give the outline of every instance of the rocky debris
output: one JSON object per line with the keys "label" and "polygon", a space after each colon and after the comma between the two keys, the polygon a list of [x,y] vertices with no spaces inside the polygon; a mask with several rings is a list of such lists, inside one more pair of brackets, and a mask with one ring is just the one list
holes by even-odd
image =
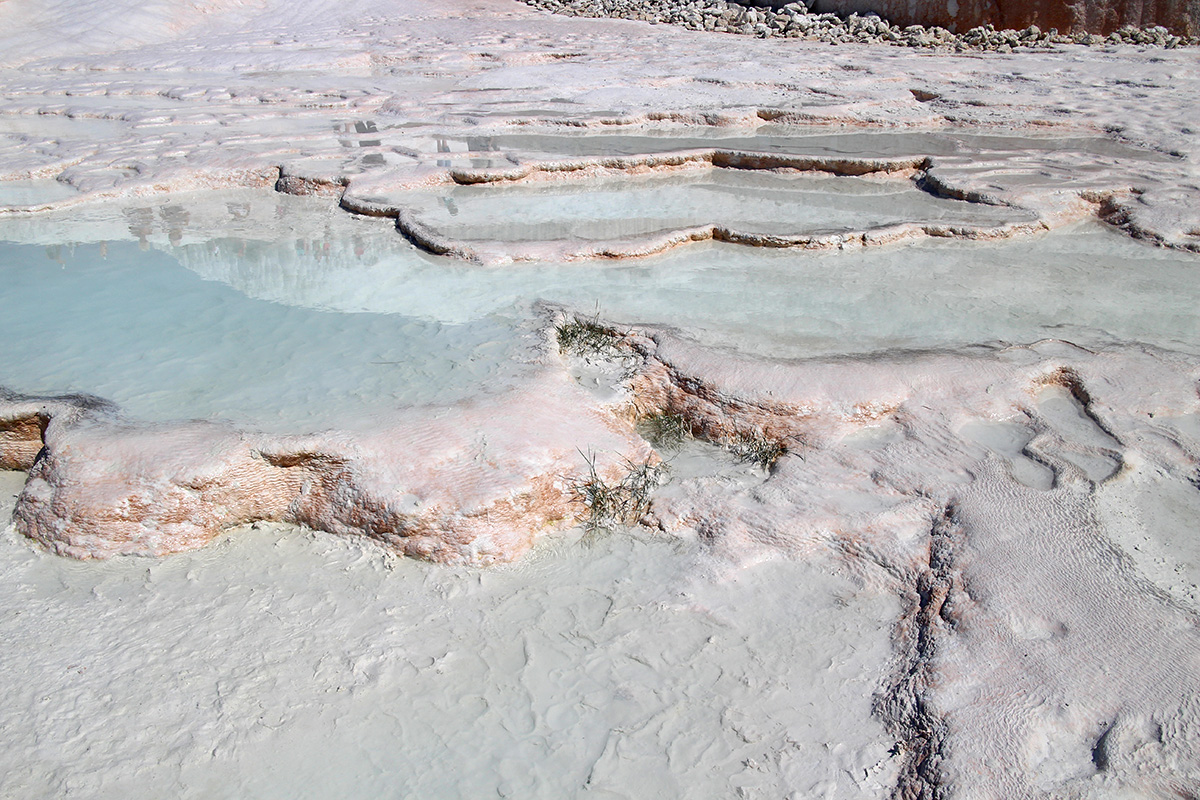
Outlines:
{"label": "rocky debris", "polygon": [[732,33],[762,38],[785,37],[832,44],[887,44],[911,48],[962,51],[1012,52],[1018,49],[1042,49],[1071,44],[1096,46],[1126,44],[1167,48],[1200,44],[1200,38],[1174,36],[1166,27],[1158,26],[1142,29],[1128,25],[1106,36],[1085,33],[1063,34],[1056,29],[1042,30],[1035,24],[1021,30],[997,30],[990,24],[973,28],[960,34],[939,26],[898,26],[874,14],[841,16],[831,13],[814,13],[806,3],[792,2],[777,9],[753,7],[721,0],[533,0],[523,1],[545,11],[570,16],[630,19],[659,24],[675,24],[691,30]]}

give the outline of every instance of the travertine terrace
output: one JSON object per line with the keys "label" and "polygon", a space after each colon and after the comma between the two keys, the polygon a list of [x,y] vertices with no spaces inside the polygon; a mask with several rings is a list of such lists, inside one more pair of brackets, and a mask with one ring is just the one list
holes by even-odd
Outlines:
{"label": "travertine terrace", "polygon": [[[0,361],[0,467],[4,480],[7,673],[0,794],[31,796],[179,795],[316,796],[678,796],[970,798],[1200,796],[1200,492],[1200,166],[1200,52],[1194,47],[1046,43],[1001,54],[736,36],[640,22],[558,17],[510,0],[87,2],[0,2],[0,327],[13,354]],[[313,769],[320,742],[345,739],[342,764]]]}

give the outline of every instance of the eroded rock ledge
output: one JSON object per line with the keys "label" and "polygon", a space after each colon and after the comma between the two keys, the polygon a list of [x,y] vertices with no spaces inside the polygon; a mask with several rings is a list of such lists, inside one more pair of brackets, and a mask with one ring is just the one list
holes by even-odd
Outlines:
{"label": "eroded rock ledge", "polygon": [[[1010,197],[993,185],[990,193],[975,189],[968,181],[958,185],[952,163],[933,173],[935,161],[928,157],[892,158],[848,158],[748,152],[717,148],[641,155],[530,161],[510,168],[452,169],[417,176],[398,183],[369,180],[350,185],[341,195],[341,206],[354,213],[395,218],[398,230],[414,244],[432,253],[490,265],[551,259],[564,261],[645,257],[691,242],[718,241],[754,247],[820,249],[883,245],[921,237],[991,240],[1027,235],[1098,213],[1099,208],[1124,208],[1117,191],[1085,186],[1065,197],[1060,193],[1021,190]],[[610,241],[519,242],[464,241],[445,234],[404,204],[404,193],[451,185],[490,186],[548,182],[569,186],[571,181],[598,177],[659,175],[705,169],[824,173],[839,176],[866,176],[908,179],[933,196],[1009,209],[1011,220],[998,224],[923,222],[901,223],[855,231],[789,234],[748,231],[718,222]],[[281,183],[277,188],[293,191],[310,191],[300,183]],[[1175,241],[1161,235],[1154,241],[1165,246],[1175,245]]]}
{"label": "eroded rock ledge", "polygon": [[586,513],[575,487],[586,466],[577,448],[590,448],[601,476],[617,475],[625,460],[647,459],[650,449],[625,426],[592,406],[585,394],[562,374],[547,372],[539,381],[503,398],[447,408],[419,409],[399,414],[368,436],[334,432],[305,436],[274,437],[201,421],[146,425],[123,418],[113,406],[82,396],[36,397],[6,393],[0,400],[0,464],[30,472],[14,513],[17,529],[61,555],[87,559],[124,555],[161,555],[203,546],[225,529],[260,520],[286,521],[342,535],[366,535],[399,553],[439,561],[483,564],[517,558],[541,533],[576,523]]}

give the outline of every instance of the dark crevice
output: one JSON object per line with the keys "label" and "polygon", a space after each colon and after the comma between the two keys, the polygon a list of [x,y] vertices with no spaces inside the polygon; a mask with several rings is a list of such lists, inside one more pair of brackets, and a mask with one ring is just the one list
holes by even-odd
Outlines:
{"label": "dark crevice", "polygon": [[928,563],[907,577],[911,587],[906,594],[908,608],[896,625],[895,640],[900,657],[886,687],[875,697],[874,710],[897,741],[895,751],[901,760],[899,774],[891,795],[895,800],[940,800],[948,796],[941,767],[946,756],[947,725],[930,700],[936,676],[935,659],[946,636],[951,635],[956,624],[955,607],[964,594],[955,562],[955,551],[962,534],[953,504],[949,504],[931,526]]}

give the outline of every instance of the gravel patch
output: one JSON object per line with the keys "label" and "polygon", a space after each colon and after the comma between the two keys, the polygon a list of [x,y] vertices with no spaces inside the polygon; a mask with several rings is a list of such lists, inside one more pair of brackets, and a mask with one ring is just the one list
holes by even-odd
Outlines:
{"label": "gravel patch", "polygon": [[1036,25],[1020,30],[997,30],[990,24],[956,34],[942,27],[916,25],[901,27],[873,14],[841,16],[830,13],[813,13],[805,3],[793,2],[776,9],[743,5],[723,0],[522,0],[531,6],[554,13],[571,16],[628,19],[681,26],[690,30],[731,33],[762,38],[784,37],[837,44],[887,44],[911,48],[962,51],[1012,52],[1019,49],[1047,49],[1062,45],[1133,45],[1168,48],[1199,45],[1200,39],[1176,36],[1164,27],[1137,28],[1128,26],[1106,36],[1085,33],[1061,34],[1057,29],[1041,30]]}

